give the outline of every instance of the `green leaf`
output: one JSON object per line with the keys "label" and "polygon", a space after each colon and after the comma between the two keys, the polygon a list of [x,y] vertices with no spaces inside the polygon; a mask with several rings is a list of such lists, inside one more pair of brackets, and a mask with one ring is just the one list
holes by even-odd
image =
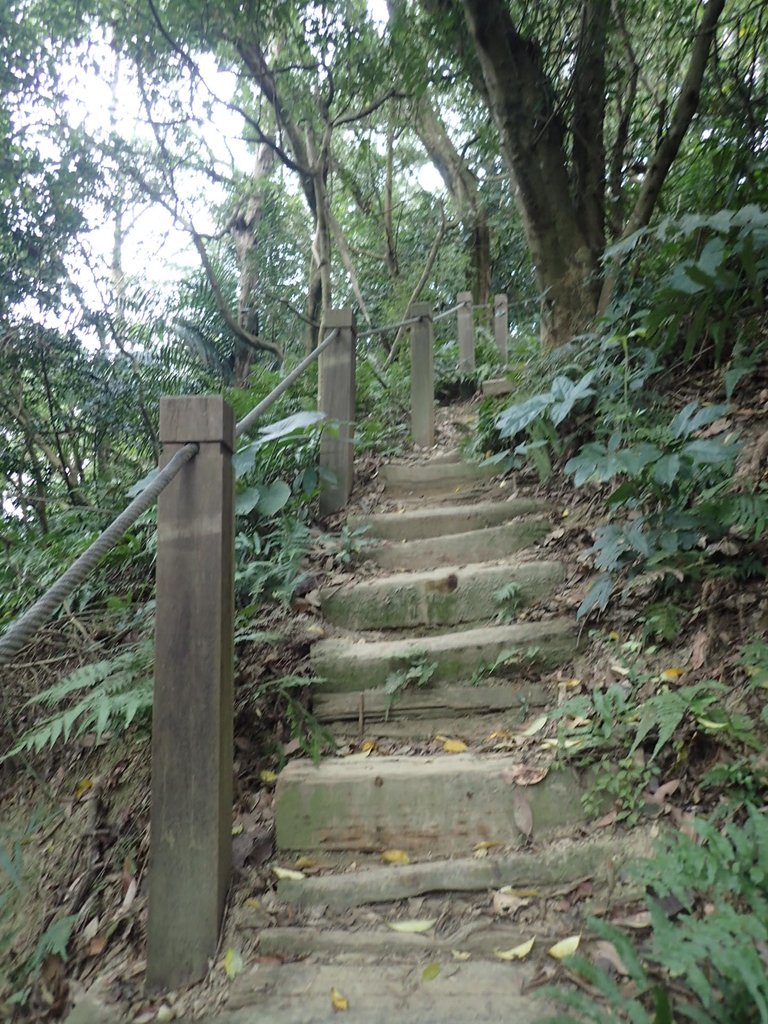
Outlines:
{"label": "green leaf", "polygon": [[257,485],[248,488],[237,495],[235,503],[235,514],[239,516],[243,516],[248,514],[254,510],[258,504],[262,496],[262,488]]}
{"label": "green leaf", "polygon": [[259,513],[267,517],[275,515],[279,511],[286,505],[291,496],[291,490],[288,484],[282,480],[277,480],[263,487],[261,496],[258,505],[258,509]]}

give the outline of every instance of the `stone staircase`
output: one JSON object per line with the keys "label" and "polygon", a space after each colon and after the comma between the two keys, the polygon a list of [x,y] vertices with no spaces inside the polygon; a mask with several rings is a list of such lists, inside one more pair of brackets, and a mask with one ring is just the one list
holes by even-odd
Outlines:
{"label": "stone staircase", "polygon": [[[335,635],[314,643],[311,658],[319,683],[313,711],[335,737],[344,756],[291,761],[280,774],[275,793],[277,864],[303,869],[278,881],[277,900],[293,907],[294,924],[261,931],[260,954],[303,963],[261,964],[237,981],[225,1018],[233,1024],[259,1019],[284,1024],[338,1020],[413,1023],[535,1021],[548,1011],[535,986],[548,943],[581,930],[585,908],[596,913],[613,892],[620,863],[644,841],[639,837],[581,830],[586,817],[581,798],[590,780],[560,764],[541,741],[541,710],[557,702],[557,685],[541,681],[541,673],[573,662],[578,631],[573,618],[514,619],[528,606],[544,601],[564,580],[565,566],[541,555],[535,544],[550,531],[549,508],[537,499],[505,496],[484,468],[461,461],[456,453],[416,463],[392,464],[383,468],[384,500],[396,510],[348,518],[350,528],[368,527],[367,563],[359,578],[321,592],[322,615]],[[498,910],[506,898],[526,906],[525,893],[575,885],[589,877],[592,896],[553,919],[549,912],[524,923]],[[539,955],[512,963],[497,956],[535,934]],[[431,926],[422,933],[392,928],[413,919]],[[412,684],[395,693],[394,684],[410,676]],[[346,1000],[346,1007],[334,1006],[331,989]]]}

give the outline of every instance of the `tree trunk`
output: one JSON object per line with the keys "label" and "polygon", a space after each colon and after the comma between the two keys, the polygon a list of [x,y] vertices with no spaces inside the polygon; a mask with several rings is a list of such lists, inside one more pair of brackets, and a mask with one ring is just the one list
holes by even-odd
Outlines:
{"label": "tree trunk", "polygon": [[474,301],[480,305],[489,302],[491,282],[490,229],[484,200],[477,187],[476,180],[466,161],[455,147],[441,119],[428,98],[424,96],[419,103],[416,114],[416,131],[434,166],[440,175],[455,204],[457,214],[463,225],[467,238],[468,259],[471,277],[470,284]]}
{"label": "tree trunk", "polygon": [[[264,213],[264,185],[274,163],[274,151],[262,142],[257,149],[252,176],[253,191],[245,206],[232,221],[231,230],[239,267],[238,307],[237,314],[238,324],[250,334],[256,337],[260,336],[259,295],[260,276],[257,246],[259,229]],[[254,348],[236,342],[234,368],[235,384],[238,388],[248,386],[251,365],[255,354]]]}
{"label": "tree trunk", "polygon": [[594,316],[599,295],[599,256],[586,236],[571,192],[564,139],[564,128],[551,85],[543,69],[538,44],[519,35],[503,0],[463,0],[464,10],[482,69],[488,103],[499,132],[502,154],[507,165],[542,296],[541,332],[544,343],[559,346],[587,328]]}

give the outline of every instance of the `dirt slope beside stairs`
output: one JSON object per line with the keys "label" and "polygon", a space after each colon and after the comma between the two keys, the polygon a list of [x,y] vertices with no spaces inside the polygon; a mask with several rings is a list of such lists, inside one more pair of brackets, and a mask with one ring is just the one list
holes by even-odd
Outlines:
{"label": "dirt slope beside stairs", "polygon": [[[536,545],[550,530],[550,508],[534,498],[509,498],[484,469],[452,456],[384,467],[386,511],[348,518],[349,527],[368,526],[367,563],[353,581],[322,592],[322,612],[330,635],[313,646],[312,662],[321,682],[314,710],[339,742],[339,755],[320,761],[294,760],[280,773],[275,794],[277,863],[294,872],[278,881],[277,900],[291,908],[292,925],[262,929],[259,950],[264,961],[237,979],[221,1024],[347,1021],[400,1023],[534,1021],[549,1009],[537,990],[550,945],[581,930],[586,913],[600,913],[615,894],[624,859],[645,847],[645,836],[587,830],[582,796],[589,782],[541,743],[542,711],[558,700],[552,670],[571,664],[578,641],[575,619],[547,616],[544,603],[566,576],[566,566],[543,555]],[[498,957],[534,937],[534,951],[522,960]]]}

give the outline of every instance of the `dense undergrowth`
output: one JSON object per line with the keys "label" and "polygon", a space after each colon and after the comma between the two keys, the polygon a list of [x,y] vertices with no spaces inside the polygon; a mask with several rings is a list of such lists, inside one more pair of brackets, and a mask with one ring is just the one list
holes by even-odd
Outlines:
{"label": "dense undergrowth", "polygon": [[[633,823],[647,815],[648,798],[676,781],[674,805],[663,806],[681,827],[642,871],[650,922],[638,944],[610,922],[592,925],[618,951],[625,973],[581,960],[569,965],[588,992],[563,990],[569,1021],[768,1021],[766,906],[765,762],[767,653],[757,597],[737,621],[710,614],[717,601],[760,591],[765,577],[768,486],[763,478],[766,326],[765,292],[768,275],[768,213],[749,208],[664,222],[608,255],[628,259],[621,299],[596,332],[548,354],[530,337],[515,337],[508,373],[516,385],[516,398],[483,400],[473,450],[524,480],[572,494],[567,504],[592,532],[591,563],[595,578],[578,611],[620,677],[573,696],[556,710],[558,757],[596,766],[597,795],[611,798],[618,819]],[[238,715],[258,736],[255,772],[289,740],[315,755],[328,740],[307,709],[306,639],[291,640],[291,611],[315,589],[317,566],[346,568],[365,539],[344,533],[334,542],[318,528],[314,517],[320,480],[316,457],[323,424],[314,416],[315,381],[310,374],[273,409],[273,422],[242,443],[237,453],[236,640],[239,662]],[[154,531],[148,512],[72,599],[16,671],[16,682],[4,694],[2,773],[49,777],[78,763],[80,743],[113,745],[129,737],[145,743],[151,708]],[[45,523],[24,539],[13,537],[0,568],[0,627],[5,626],[47,586],[119,509],[132,482],[150,467],[154,452],[149,434],[114,471],[46,504]],[[23,849],[33,824],[0,838],[0,867],[6,880],[0,907],[0,954],[10,965],[2,993],[21,1007],[33,995],[47,954],[65,955],[77,912],[44,917],[33,942],[18,943],[18,911],[24,896]],[[388,368],[361,358],[358,373],[358,462],[403,450],[408,397],[406,351]],[[436,391],[444,401],[474,393],[479,380],[498,372],[490,333],[480,331],[477,372],[458,373],[455,342],[440,339],[436,352]],[[279,379],[263,369],[249,390],[226,392],[240,417]],[[660,660],[690,639],[696,652],[688,666],[659,669]],[[608,630],[613,617],[623,621],[624,641]],[[189,389],[202,390],[209,382],[203,374]],[[729,628],[729,650],[717,655]]]}

